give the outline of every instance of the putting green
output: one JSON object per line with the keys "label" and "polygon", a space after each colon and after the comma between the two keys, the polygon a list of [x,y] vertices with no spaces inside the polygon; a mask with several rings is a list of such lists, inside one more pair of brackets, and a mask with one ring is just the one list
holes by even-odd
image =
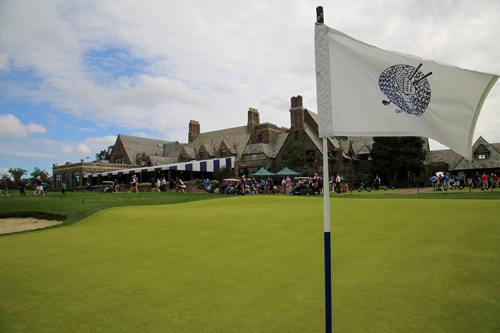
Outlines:
{"label": "putting green", "polygon": [[[260,196],[231,198],[170,205],[119,207],[101,211],[78,223],[43,231],[0,237],[0,332],[323,332],[323,244],[322,201],[318,198]],[[497,200],[353,200],[337,199],[333,208],[334,329],[338,332],[496,332],[500,330],[500,206]]]}

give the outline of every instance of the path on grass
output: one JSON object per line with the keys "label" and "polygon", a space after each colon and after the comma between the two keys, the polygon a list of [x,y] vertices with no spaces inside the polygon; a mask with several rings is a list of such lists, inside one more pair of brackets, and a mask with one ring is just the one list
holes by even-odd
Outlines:
{"label": "path on grass", "polygon": [[422,188],[413,188],[407,189],[403,191],[395,193],[395,194],[400,195],[412,195],[420,193],[427,193],[432,192],[432,187],[426,187]]}

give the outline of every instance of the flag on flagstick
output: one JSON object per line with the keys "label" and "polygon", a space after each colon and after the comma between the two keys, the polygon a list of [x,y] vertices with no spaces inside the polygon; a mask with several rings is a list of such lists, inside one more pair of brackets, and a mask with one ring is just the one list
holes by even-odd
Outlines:
{"label": "flag on flagstick", "polygon": [[432,138],[471,160],[472,155],[471,148],[475,125],[485,98],[499,76],[459,68],[441,64],[414,56],[384,50],[357,40],[323,24],[315,24],[315,51],[319,124],[319,137],[340,136],[419,136]]}

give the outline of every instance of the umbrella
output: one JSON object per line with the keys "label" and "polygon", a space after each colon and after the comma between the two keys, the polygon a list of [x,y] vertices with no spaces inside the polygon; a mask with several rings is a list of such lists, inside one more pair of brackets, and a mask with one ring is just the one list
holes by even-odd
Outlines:
{"label": "umbrella", "polygon": [[276,176],[300,176],[300,173],[299,173],[288,168],[289,167],[284,167],[284,168],[280,170],[280,171],[276,173]]}
{"label": "umbrella", "polygon": [[274,176],[274,173],[271,172],[267,170],[262,167],[255,173],[251,175],[253,176],[260,177],[269,177]]}

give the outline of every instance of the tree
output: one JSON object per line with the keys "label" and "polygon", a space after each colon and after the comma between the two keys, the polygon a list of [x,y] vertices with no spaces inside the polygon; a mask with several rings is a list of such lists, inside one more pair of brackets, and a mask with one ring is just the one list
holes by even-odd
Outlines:
{"label": "tree", "polygon": [[401,177],[406,177],[408,171],[418,174],[424,169],[424,162],[427,152],[423,149],[425,141],[419,137],[374,137],[374,143],[371,152],[371,156],[373,160],[373,166],[372,170],[374,174],[377,174],[387,181],[393,186]]}
{"label": "tree", "polygon": [[27,173],[27,170],[20,168],[10,168],[8,171],[13,178],[14,182],[15,183],[17,184],[22,177]]}
{"label": "tree", "polygon": [[14,185],[10,174],[6,173],[5,173],[0,176],[0,181],[1,189],[3,189],[6,183],[9,188],[10,188]]}
{"label": "tree", "polygon": [[230,168],[221,168],[213,172],[213,178],[219,181],[220,182],[222,182],[222,180],[227,178],[231,178],[233,177],[233,173]]}
{"label": "tree", "polygon": [[32,173],[31,172],[31,177],[34,179],[38,177],[38,175],[41,179],[43,183],[51,184],[51,178],[48,172],[44,170],[35,167]]}
{"label": "tree", "polygon": [[109,148],[101,150],[100,152],[95,155],[96,160],[109,160],[111,155],[111,153],[114,147],[114,145],[109,146],[107,147]]}

